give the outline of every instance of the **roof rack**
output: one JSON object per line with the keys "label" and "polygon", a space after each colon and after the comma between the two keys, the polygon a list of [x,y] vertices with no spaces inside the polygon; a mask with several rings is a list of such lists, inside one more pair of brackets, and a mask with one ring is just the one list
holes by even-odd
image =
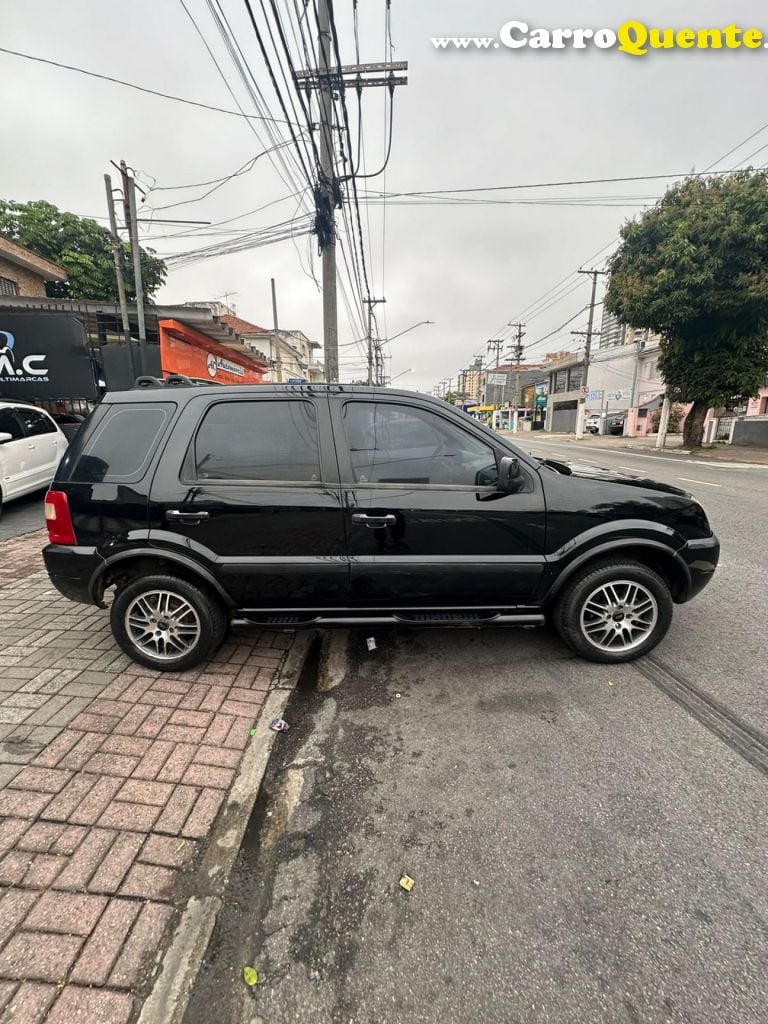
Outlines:
{"label": "roof rack", "polygon": [[165,378],[160,378],[147,375],[137,377],[134,384],[134,389],[143,389],[161,387],[185,387],[204,386],[204,382],[197,382],[182,374],[172,374]]}

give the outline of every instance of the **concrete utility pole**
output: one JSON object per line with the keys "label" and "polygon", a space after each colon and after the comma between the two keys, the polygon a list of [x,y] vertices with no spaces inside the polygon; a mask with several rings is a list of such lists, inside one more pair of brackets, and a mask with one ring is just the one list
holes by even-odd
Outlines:
{"label": "concrete utility pole", "polygon": [[275,361],[276,365],[277,382],[282,382],[282,361],[280,353],[279,325],[278,320],[275,278],[271,278],[271,287],[273,314],[273,319],[274,341],[276,357]]}
{"label": "concrete utility pole", "polygon": [[518,427],[519,413],[519,409],[521,402],[520,376],[521,372],[520,367],[524,351],[524,346],[522,345],[523,329],[526,324],[518,323],[509,325],[517,328],[517,339],[512,351],[516,362],[515,377],[514,408],[514,416],[512,430],[517,431]]}
{"label": "concrete utility pole", "polygon": [[147,374],[146,341],[144,299],[136,209],[135,184],[133,176],[129,175],[126,163],[123,159],[120,164],[123,188],[124,204],[126,225],[128,229],[133,262],[136,299],[141,370],[142,374]]}
{"label": "concrete utility pole", "polygon": [[108,173],[104,175],[107,199],[111,242],[112,246],[124,339],[126,345],[128,366],[132,381],[136,376],[131,340],[130,325],[123,272],[121,243],[118,232],[114,207],[114,198],[111,177]]}
{"label": "concrete utility pole", "polygon": [[327,381],[337,382],[339,375],[335,207],[336,203],[336,185],[333,148],[334,130],[334,109],[333,88],[330,75],[331,63],[332,41],[328,0],[318,0],[318,48],[321,66],[318,70],[318,81],[320,108],[320,192],[322,199],[322,214],[329,220],[321,237],[322,261],[324,354]]}
{"label": "concrete utility pole", "polygon": [[655,447],[658,449],[664,449],[670,416],[671,404],[670,400],[666,394],[663,401],[660,418],[659,427]]}
{"label": "concrete utility pole", "polygon": [[[318,184],[317,212],[315,225],[322,253],[324,352],[327,381],[332,382],[339,379],[335,209],[342,203],[340,183],[335,173],[334,158],[334,140],[336,129],[334,118],[334,95],[345,92],[345,76],[352,76],[356,91],[372,86],[388,87],[393,94],[395,86],[407,84],[407,77],[394,75],[393,70],[407,70],[407,62],[385,62],[340,66],[332,63],[333,35],[329,0],[318,0],[317,5],[319,68],[294,71],[294,80],[299,87],[308,90],[317,89],[319,94],[320,122],[320,180]],[[384,77],[364,77],[372,74]]]}
{"label": "concrete utility pole", "polygon": [[576,440],[582,439],[584,433],[584,420],[586,396],[584,390],[587,386],[592,337],[594,336],[594,317],[596,304],[597,281],[599,276],[604,275],[608,271],[590,270],[579,270],[578,273],[590,275],[592,279],[592,288],[588,324],[586,334],[584,358],[582,371],[581,392],[577,411],[576,434]]}
{"label": "concrete utility pole", "polygon": [[[371,386],[378,382],[378,359],[375,360],[374,353],[374,343],[372,329],[373,307],[378,304],[384,304],[387,299],[381,299],[369,298],[363,300],[368,307],[367,353],[368,375],[368,384]],[[374,373],[374,367],[376,361],[376,373]]]}

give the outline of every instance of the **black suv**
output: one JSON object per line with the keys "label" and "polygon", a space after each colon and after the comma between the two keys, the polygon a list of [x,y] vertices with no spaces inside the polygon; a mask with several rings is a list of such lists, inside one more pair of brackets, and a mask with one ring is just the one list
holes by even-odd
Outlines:
{"label": "black suv", "polygon": [[421,394],[342,385],[166,386],[159,385],[106,395],[77,434],[61,464],[45,503],[50,542],[43,554],[52,581],[66,597],[103,606],[106,589],[115,587],[110,619],[117,642],[134,660],[156,669],[180,671],[210,656],[222,641],[232,618],[274,629],[316,625],[540,625],[550,617],[561,637],[579,654],[594,661],[621,663],[649,652],[667,633],[674,605],[693,598],[712,578],[720,548],[700,505],[684,491],[653,481],[531,457],[457,409]]}

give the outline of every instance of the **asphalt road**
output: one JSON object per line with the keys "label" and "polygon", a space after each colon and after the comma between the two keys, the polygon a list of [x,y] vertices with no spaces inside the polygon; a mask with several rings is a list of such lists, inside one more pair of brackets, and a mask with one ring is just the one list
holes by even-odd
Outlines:
{"label": "asphalt road", "polygon": [[[593,449],[592,462],[631,469],[688,487],[703,500],[724,547],[718,577],[696,601],[677,609],[671,634],[653,657],[611,669],[573,659],[549,631],[374,631],[377,648],[368,652],[365,632],[350,634],[347,679],[330,693],[316,692],[311,666],[285,713],[292,730],[280,737],[184,1024],[238,1024],[464,1024],[468,1022],[587,1024],[765,1024],[768,1001],[768,913],[766,827],[768,752],[765,518],[768,471],[693,465],[676,459]],[[254,964],[262,979],[252,992],[241,980],[243,964]],[[416,880],[409,894],[397,884],[404,871]],[[557,455],[573,457],[573,446],[564,444]]]}
{"label": "asphalt road", "polygon": [[45,491],[41,490],[32,494],[14,500],[3,505],[0,517],[0,542],[5,541],[44,528],[43,503]]}

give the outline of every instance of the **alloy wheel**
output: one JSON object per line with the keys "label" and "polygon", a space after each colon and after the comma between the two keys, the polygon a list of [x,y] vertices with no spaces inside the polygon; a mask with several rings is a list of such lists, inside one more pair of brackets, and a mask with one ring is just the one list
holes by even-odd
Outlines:
{"label": "alloy wheel", "polygon": [[124,622],[126,633],[138,650],[156,659],[167,660],[178,659],[196,646],[201,636],[201,626],[198,613],[190,602],[176,593],[166,590],[149,590],[132,599],[125,613]]}
{"label": "alloy wheel", "polygon": [[580,625],[583,636],[591,645],[600,650],[615,653],[630,651],[645,642],[655,629],[659,616],[658,605],[655,597],[644,585],[630,580],[620,580],[598,586],[585,600],[580,614]]}

